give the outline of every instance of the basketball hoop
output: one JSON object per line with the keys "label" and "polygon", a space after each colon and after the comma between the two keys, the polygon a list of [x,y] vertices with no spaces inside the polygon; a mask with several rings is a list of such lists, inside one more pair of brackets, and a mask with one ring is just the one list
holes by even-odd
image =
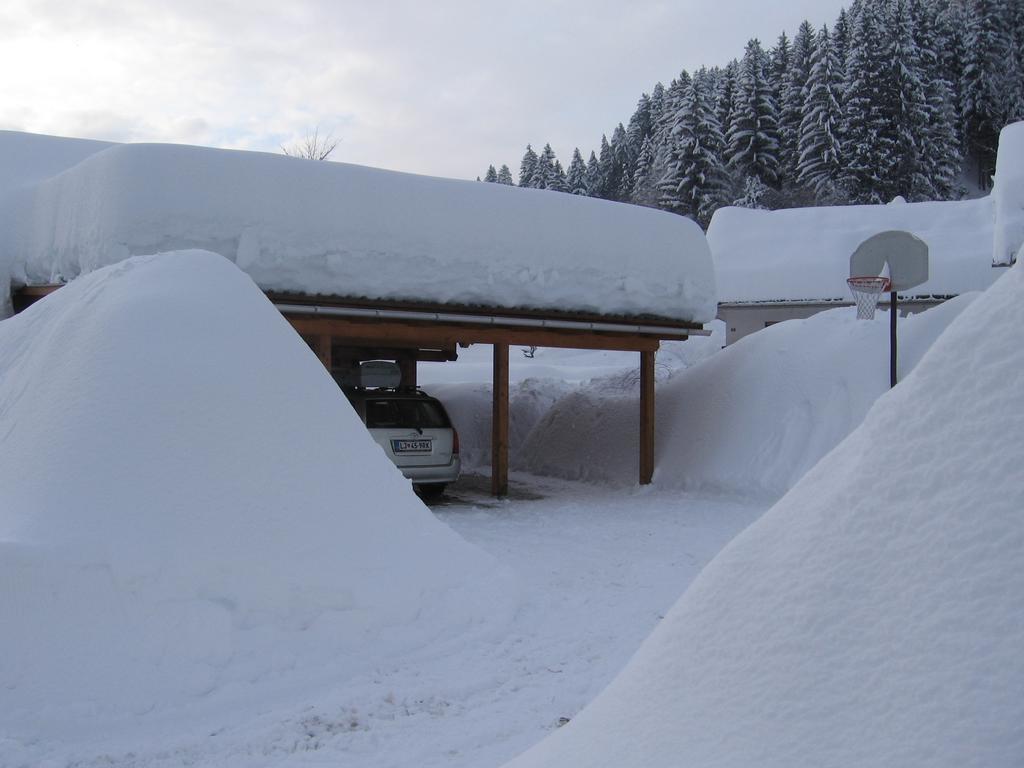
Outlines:
{"label": "basketball hoop", "polygon": [[848,278],[847,282],[855,300],[857,308],[857,319],[863,319],[868,320],[873,319],[875,311],[880,295],[890,288],[890,278],[875,276],[857,276]]}

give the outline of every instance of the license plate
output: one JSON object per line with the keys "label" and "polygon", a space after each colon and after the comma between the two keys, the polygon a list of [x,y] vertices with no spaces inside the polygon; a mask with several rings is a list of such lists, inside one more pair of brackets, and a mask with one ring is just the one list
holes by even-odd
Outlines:
{"label": "license plate", "polygon": [[393,452],[397,454],[424,453],[432,453],[432,439],[401,439],[401,440],[391,440]]}

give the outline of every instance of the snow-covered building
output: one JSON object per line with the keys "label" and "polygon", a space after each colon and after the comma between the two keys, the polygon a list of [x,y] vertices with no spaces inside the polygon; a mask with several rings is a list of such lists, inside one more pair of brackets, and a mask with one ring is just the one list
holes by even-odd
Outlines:
{"label": "snow-covered building", "polygon": [[[887,205],[836,206],[768,211],[728,207],[717,210],[706,233],[714,257],[719,296],[719,318],[726,323],[726,344],[780,321],[808,317],[825,309],[853,303],[847,286],[850,256],[865,239],[885,230],[905,230],[917,236],[929,245],[929,280],[899,296],[899,306],[904,313],[919,311],[959,294],[986,289],[1001,273],[993,268],[1012,264],[1024,238],[1024,121],[1005,127],[1000,136],[997,170],[992,193],[985,198],[962,201],[907,203],[899,199]],[[888,296],[882,295],[880,307],[888,304]]]}
{"label": "snow-covered building", "polygon": [[[714,317],[717,301],[712,261],[705,237],[693,222],[664,212],[552,192],[421,176],[337,163],[317,162],[270,154],[157,144],[110,144],[0,132],[0,166],[16,168],[0,186],[0,305],[14,288],[17,308],[73,278],[138,255],[202,248],[227,258],[257,283],[332,371],[368,359],[395,359],[406,371],[405,385],[414,386],[417,361],[456,359],[460,345],[494,344],[496,410],[507,391],[508,345],[628,350],[640,352],[643,386],[640,476],[645,483],[653,470],[653,357],[662,339],[685,339]],[[496,423],[495,446],[508,440],[496,431],[507,416],[507,396]]]}
{"label": "snow-covered building", "polygon": [[708,229],[708,239],[715,261],[720,298],[719,317],[725,322],[727,345],[751,333],[783,320],[808,317],[827,308],[853,303],[847,285],[850,255],[868,237],[886,230],[906,230],[922,239],[929,245],[929,280],[898,298],[905,312],[917,312],[961,293],[985,289],[1001,274],[992,268],[994,202],[988,197],[979,200],[808,208],[768,211],[730,207],[717,210]]}

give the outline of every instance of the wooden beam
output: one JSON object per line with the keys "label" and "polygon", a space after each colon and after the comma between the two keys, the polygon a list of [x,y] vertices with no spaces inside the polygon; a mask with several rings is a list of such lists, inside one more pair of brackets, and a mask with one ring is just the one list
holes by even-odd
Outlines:
{"label": "wooden beam", "polygon": [[493,370],[492,445],[491,491],[493,496],[506,496],[508,491],[508,450],[509,420],[509,350],[507,344],[495,344],[493,354]]}
{"label": "wooden beam", "polygon": [[651,484],[654,468],[655,424],[655,353],[651,351],[642,351],[641,355],[640,368],[640,380],[641,384],[639,481],[641,485]]}
{"label": "wooden beam", "polygon": [[[628,334],[531,328],[460,325],[435,323],[414,323],[300,315],[284,315],[301,335],[330,334],[348,346],[369,346],[445,348],[475,344],[490,344],[625,351],[654,351],[660,346],[658,337],[641,334]],[[661,336],[665,339],[685,339],[686,336]]]}
{"label": "wooden beam", "polygon": [[317,334],[316,339],[316,353],[325,367],[328,371],[332,371],[332,340],[330,335],[326,334]]}

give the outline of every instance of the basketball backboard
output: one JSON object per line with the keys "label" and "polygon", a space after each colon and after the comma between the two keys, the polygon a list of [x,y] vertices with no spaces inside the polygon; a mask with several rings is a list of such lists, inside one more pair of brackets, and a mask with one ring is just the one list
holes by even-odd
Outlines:
{"label": "basketball backboard", "polygon": [[888,263],[891,291],[899,292],[911,289],[927,281],[929,274],[928,246],[924,241],[906,231],[893,230],[879,233],[862,242],[850,257],[850,276],[855,277],[880,275]]}

